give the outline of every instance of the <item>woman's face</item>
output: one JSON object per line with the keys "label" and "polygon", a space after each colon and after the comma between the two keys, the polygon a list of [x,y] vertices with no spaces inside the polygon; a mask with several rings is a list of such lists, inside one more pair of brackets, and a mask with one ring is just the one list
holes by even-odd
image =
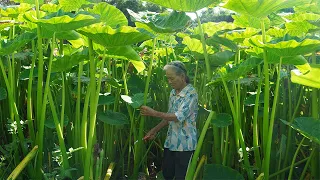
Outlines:
{"label": "woman's face", "polygon": [[174,69],[170,68],[169,67],[166,71],[166,76],[168,80],[169,85],[174,89],[179,90],[181,90],[183,86],[185,83],[185,79],[183,75],[177,75]]}

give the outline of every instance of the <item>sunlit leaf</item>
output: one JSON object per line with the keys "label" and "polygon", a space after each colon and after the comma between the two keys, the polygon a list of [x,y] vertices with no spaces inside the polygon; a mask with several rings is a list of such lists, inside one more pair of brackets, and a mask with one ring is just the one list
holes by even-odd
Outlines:
{"label": "sunlit leaf", "polygon": [[8,27],[10,27],[15,24],[14,21],[8,20],[0,20],[0,31]]}
{"label": "sunlit leaf", "polygon": [[88,9],[88,12],[90,12],[93,14],[97,14],[100,16],[100,20],[110,27],[115,28],[118,26],[126,26],[128,25],[128,21],[125,15],[118,9],[114,6],[111,5],[104,2],[100,2],[102,3],[95,4],[92,9]]}
{"label": "sunlit leaf", "polygon": [[[197,39],[191,38],[189,36],[185,36],[187,37],[184,37],[182,43],[188,46],[187,47],[186,51],[190,51],[197,57],[201,58],[205,57],[203,55],[204,53],[201,41]],[[207,49],[207,53],[209,54],[213,54],[214,52],[210,46],[207,46],[206,49]]]}
{"label": "sunlit leaf", "polygon": [[0,55],[6,55],[11,54],[15,51],[21,48],[27,44],[27,43],[36,38],[36,34],[35,33],[25,32],[14,39],[3,44],[1,49],[0,50]]}
{"label": "sunlit leaf", "polygon": [[[171,13],[153,14],[151,14],[147,12],[141,12],[138,14],[133,11],[129,9],[128,10],[128,11],[135,21],[142,23],[149,27],[152,31],[159,33],[171,33],[179,31],[185,28],[189,21],[191,20],[189,16],[185,15],[187,14],[183,12],[172,11]],[[137,24],[136,23],[137,27],[143,28],[145,27],[139,26],[141,24]],[[148,30],[147,27],[146,30]]]}
{"label": "sunlit leaf", "polygon": [[238,49],[238,48],[237,44],[230,40],[226,38],[220,37],[216,35],[213,36],[206,40],[206,44],[209,45],[222,45],[229,48],[234,51]]}
{"label": "sunlit leaf", "polygon": [[2,9],[1,7],[0,12],[0,14],[5,17],[17,18],[19,14],[22,14],[27,11],[31,9],[33,6],[29,4],[25,3],[21,3],[20,5],[12,6],[7,6],[9,7]]}
{"label": "sunlit leaf", "polygon": [[204,166],[204,170],[203,179],[220,180],[225,179],[240,180],[244,180],[244,177],[237,171],[229,167],[217,164],[205,164]]}
{"label": "sunlit leaf", "polygon": [[320,88],[320,77],[319,79],[320,71],[320,65],[315,65],[311,64],[311,68],[310,72],[309,72],[305,74],[302,73],[297,69],[291,71],[291,80],[294,84],[295,83],[307,86],[316,88]]}
{"label": "sunlit leaf", "polygon": [[[134,94],[133,97],[132,97],[125,95],[121,95],[121,98],[130,105],[134,108],[138,108],[144,104],[144,93],[137,93],[139,94]],[[147,103],[150,102],[151,102],[151,98],[150,97],[147,99]]]}
{"label": "sunlit leaf", "polygon": [[[230,51],[226,50],[227,51],[219,52],[215,53],[211,55],[209,55],[210,65],[217,66],[224,66],[227,62],[231,60],[231,57],[235,57],[234,56],[235,53],[234,53]],[[234,60],[233,58],[232,60]]]}
{"label": "sunlit leaf", "polygon": [[[244,105],[249,106],[254,106],[255,104],[255,102],[257,94],[252,94],[248,96],[247,96],[245,100],[244,101]],[[259,101],[258,103],[264,103],[264,95],[265,94],[261,93],[260,92]]]}
{"label": "sunlit leaf", "polygon": [[151,2],[159,5],[179,11],[190,12],[194,12],[210,5],[216,2],[221,2],[218,0],[189,0],[185,1],[177,0],[148,0],[146,1]]}
{"label": "sunlit leaf", "polygon": [[[237,28],[238,26],[233,23],[222,21],[224,22],[211,22],[205,23],[201,25],[204,33],[208,35],[209,37],[213,36],[216,32],[224,30],[232,30]],[[194,34],[200,34],[200,30],[198,25],[194,30]]]}
{"label": "sunlit leaf", "polygon": [[95,24],[90,26],[79,29],[78,32],[88,37],[94,41],[94,42],[104,46],[107,47],[124,46],[133,44],[147,40],[153,38],[153,35],[144,30],[128,26],[123,26],[119,28],[115,29],[113,29],[109,26],[105,26],[102,24]]}
{"label": "sunlit leaf", "polygon": [[110,105],[114,103],[115,101],[115,97],[110,95],[104,96],[106,95],[100,95],[99,98],[98,104],[101,105]]}
{"label": "sunlit leaf", "polygon": [[306,137],[311,140],[319,144],[320,144],[320,120],[310,117],[298,117],[297,119],[296,117],[292,123],[290,123],[284,120],[281,120],[284,124],[288,125],[299,132]]}
{"label": "sunlit leaf", "polygon": [[38,24],[43,27],[51,31],[57,32],[73,30],[99,22],[99,19],[98,19],[92,15],[87,12],[81,12],[74,14],[70,13],[66,13],[59,10],[58,12],[50,14],[40,19],[37,19],[32,12],[28,12],[24,14],[24,18],[29,21]]}
{"label": "sunlit leaf", "polygon": [[79,53],[75,53],[71,55],[66,55],[58,57],[56,57],[56,60],[52,62],[52,72],[65,72],[69,70],[74,66],[78,65],[81,62],[87,59],[88,59],[88,52],[81,52]]}
{"label": "sunlit leaf", "polygon": [[59,4],[62,8],[63,10],[68,12],[72,11],[76,11],[77,10],[83,5],[89,3],[85,0],[59,0]]}
{"label": "sunlit leaf", "polygon": [[[248,38],[253,36],[259,33],[259,30],[258,29],[247,27],[249,28],[247,28],[243,30],[233,30],[225,33],[227,39],[228,39],[234,42],[235,43],[242,43],[246,37],[247,38]],[[268,39],[268,36],[267,37]]]}
{"label": "sunlit leaf", "polygon": [[107,111],[105,112],[98,112],[97,115],[97,119],[107,124],[112,125],[122,125],[129,124],[129,122],[127,116],[123,114],[118,112]]}
{"label": "sunlit leaf", "polygon": [[211,124],[215,125],[214,126],[222,128],[222,127],[226,127],[232,124],[232,116],[230,114],[224,113],[221,113],[217,114],[215,118],[212,118]]}
{"label": "sunlit leaf", "polygon": [[[232,17],[234,20],[234,24],[240,27],[250,27],[258,29],[262,28],[261,27],[261,19],[253,16],[250,16],[243,14],[239,15],[232,15]],[[267,30],[270,26],[270,22],[271,23],[269,18],[266,17],[264,18],[263,19],[265,26],[265,27]]]}
{"label": "sunlit leaf", "polygon": [[[141,59],[138,53],[130,46],[120,46],[116,47],[110,47],[106,48],[105,54],[106,52],[106,57],[119,59],[128,60],[141,61]],[[100,49],[97,49],[100,54],[103,54],[104,47],[100,45],[96,46]]]}
{"label": "sunlit leaf", "polygon": [[141,61],[130,60],[130,61],[138,72],[139,74],[141,72],[146,68],[144,63],[145,62]]}
{"label": "sunlit leaf", "polygon": [[302,4],[302,2],[298,7],[297,5],[294,9],[295,12],[309,12],[316,13],[320,14],[320,1],[318,0],[314,0],[309,3]]}
{"label": "sunlit leaf", "polygon": [[266,32],[267,35],[279,38],[280,37],[284,37],[286,34],[287,33],[285,29],[281,29],[277,27],[274,27],[270,29]]}
{"label": "sunlit leaf", "polygon": [[264,1],[258,0],[229,0],[223,7],[237,12],[241,14],[244,14],[248,16],[252,16],[258,18],[266,17],[267,16],[272,13],[282,9],[294,7],[294,6],[299,5],[310,2],[310,0],[262,0]]}
{"label": "sunlit leaf", "polygon": [[50,3],[47,4],[43,4],[40,8],[40,10],[51,13],[56,12],[62,7],[59,7],[58,5]]}

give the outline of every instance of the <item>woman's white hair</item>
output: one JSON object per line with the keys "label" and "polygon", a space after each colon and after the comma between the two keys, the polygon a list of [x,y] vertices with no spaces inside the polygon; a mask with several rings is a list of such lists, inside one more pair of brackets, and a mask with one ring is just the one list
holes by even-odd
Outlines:
{"label": "woman's white hair", "polygon": [[190,83],[190,80],[187,74],[187,71],[184,64],[180,61],[173,61],[164,66],[163,70],[167,71],[170,68],[174,70],[177,76],[178,75],[184,75],[185,77],[186,83]]}

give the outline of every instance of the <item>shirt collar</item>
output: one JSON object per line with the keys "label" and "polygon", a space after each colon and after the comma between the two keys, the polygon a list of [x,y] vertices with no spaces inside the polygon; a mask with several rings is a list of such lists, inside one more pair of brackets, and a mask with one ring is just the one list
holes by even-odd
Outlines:
{"label": "shirt collar", "polygon": [[181,90],[179,94],[176,94],[176,92],[177,91],[173,90],[173,95],[175,96],[176,95],[180,96],[181,97],[185,97],[187,93],[191,86],[191,84],[187,84],[187,86],[186,86]]}

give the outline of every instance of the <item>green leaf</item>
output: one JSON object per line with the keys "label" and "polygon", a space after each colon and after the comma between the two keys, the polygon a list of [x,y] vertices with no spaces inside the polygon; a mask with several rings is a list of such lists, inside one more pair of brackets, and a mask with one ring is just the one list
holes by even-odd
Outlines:
{"label": "green leaf", "polygon": [[146,1],[150,2],[169,8],[179,11],[190,12],[194,12],[201,9],[206,7],[214,3],[219,2],[221,1],[217,0],[189,0],[185,1],[177,0],[148,0]]}
{"label": "green leaf", "polygon": [[211,123],[217,127],[223,128],[221,127],[226,127],[232,124],[232,116],[230,114],[226,113],[219,113],[219,115],[218,113],[214,119],[213,117]]}
{"label": "green leaf", "polygon": [[97,115],[97,119],[98,119],[103,122],[110,125],[122,125],[129,124],[129,122],[127,116],[123,114],[118,112],[107,111],[105,112],[98,112]]}
{"label": "green leaf", "polygon": [[244,180],[244,177],[237,171],[229,167],[217,164],[205,164],[204,166],[204,170],[203,179],[220,180],[225,179],[240,180]]}
{"label": "green leaf", "polygon": [[[79,40],[77,39],[81,38],[80,34],[73,30],[70,31],[58,32],[57,32],[55,36],[57,38],[55,39],[66,40]],[[44,30],[46,31],[41,31],[42,35],[42,37],[47,38],[48,38],[48,39],[53,37],[54,32],[49,30]]]}
{"label": "green leaf", "polygon": [[[45,126],[50,129],[54,129],[56,128],[55,125],[53,117],[52,116],[50,117],[49,118],[45,120]],[[64,123],[63,125],[64,127],[68,125],[69,119],[67,115],[65,115],[64,118]],[[61,115],[57,116],[60,117],[61,117]]]}
{"label": "green leaf", "polygon": [[100,95],[99,98],[98,104],[101,105],[110,105],[114,103],[115,101],[115,97],[110,95],[105,96],[107,95]]}
{"label": "green leaf", "polygon": [[148,12],[141,12],[138,14],[129,9],[127,9],[130,15],[133,17],[134,21],[141,22],[136,24],[138,28],[144,28],[144,26],[141,26],[141,23],[147,26],[146,31],[149,28],[153,31],[157,33],[173,33],[179,31],[180,31],[186,27],[190,20],[191,20],[189,16],[187,16],[185,12],[181,12],[173,11],[169,14],[167,13],[155,14],[151,14]]}
{"label": "green leaf", "polygon": [[[238,26],[233,23],[225,22],[209,22],[201,25],[202,28],[204,33],[208,35],[210,37],[212,36],[219,31],[226,30],[232,30],[237,28]],[[198,25],[194,30],[194,34],[200,34],[200,30]]]}
{"label": "green leaf", "polygon": [[82,52],[80,53],[76,53],[71,55],[67,55],[56,57],[56,60],[52,62],[52,72],[68,72],[72,67],[77,65],[81,62],[87,59],[88,59],[88,53],[86,52]]}
{"label": "green leaf", "polygon": [[237,12],[241,14],[244,14],[248,16],[252,16],[258,18],[266,17],[267,16],[272,13],[282,9],[289,8],[293,7],[294,6],[310,2],[310,0],[262,0],[264,1],[258,0],[229,0],[223,7]]}
{"label": "green leaf", "polygon": [[27,43],[36,38],[36,34],[34,33],[29,32],[25,32],[14,39],[2,45],[2,48],[0,50],[0,55],[6,55],[14,53],[14,51],[15,51],[21,48],[27,44]]}
{"label": "green leaf", "polygon": [[[232,15],[232,17],[234,20],[234,22],[233,23],[238,26],[241,27],[245,28],[246,27],[250,27],[258,29],[262,28],[261,27],[261,19],[253,16],[250,16],[243,14],[239,15]],[[265,26],[265,27],[267,30],[270,26],[270,19],[266,17],[264,18],[263,19]]]}
{"label": "green leaf", "polygon": [[[132,97],[125,95],[121,95],[121,98],[130,105],[134,108],[138,108],[144,104],[144,93],[136,93],[138,94],[134,94],[133,97]],[[150,97],[147,99],[147,103],[151,102],[151,98]]]}
{"label": "green leaf", "polygon": [[[51,13],[56,12],[61,8],[58,6],[59,5],[48,3],[50,4],[43,4],[40,8],[40,10]],[[31,0],[33,1],[35,0]]]}
{"label": "green leaf", "polygon": [[[28,80],[29,78],[30,70],[32,69],[26,69],[24,70],[20,73],[19,78],[21,80]],[[33,77],[38,77],[38,69],[39,68],[35,67],[34,66]]]}
{"label": "green leaf", "polygon": [[313,30],[318,29],[318,27],[312,24],[307,21],[298,21],[296,22],[291,22],[285,23],[286,30],[289,35],[294,36],[305,36],[305,34]]}
{"label": "green leaf", "polygon": [[206,40],[206,44],[209,45],[222,45],[227,47],[231,49],[232,50],[236,51],[238,48],[237,44],[230,40],[226,38],[220,37],[217,35],[215,35]]}
{"label": "green leaf", "polygon": [[0,13],[3,17],[7,17],[16,18],[20,15],[18,14],[22,14],[27,11],[31,9],[33,6],[29,4],[23,3],[19,4],[21,5],[13,6],[9,6],[6,8],[2,9],[1,7],[0,12]]}
{"label": "green leaf", "polygon": [[95,24],[90,26],[79,29],[78,32],[86,36],[91,39],[96,43],[106,47],[124,46],[133,44],[147,40],[153,38],[153,35],[144,30],[128,26],[123,26],[119,28],[115,29],[113,29],[109,26],[105,26],[102,24]]}
{"label": "green leaf", "polygon": [[316,50],[320,49],[320,40],[306,39],[301,42],[298,42],[295,40],[284,41],[278,42],[274,44],[268,43],[269,44],[264,44],[260,41],[256,39],[249,39],[249,42],[254,45],[261,48],[266,48],[268,52],[275,54],[278,56],[287,57],[298,55],[304,55],[308,53],[314,52]]}
{"label": "green leaf", "polygon": [[82,5],[87,4],[89,3],[85,0],[59,0],[59,4],[62,8],[63,10],[67,12],[76,11],[82,6]]}
{"label": "green leaf", "polygon": [[292,70],[291,71],[291,80],[294,84],[295,83],[311,87],[318,88],[320,89],[320,77],[319,79],[320,71],[320,65],[315,65],[311,64],[311,71],[306,74],[301,73],[298,69]]}
{"label": "green leaf", "polygon": [[267,35],[275,37],[280,38],[284,37],[286,34],[287,33],[285,29],[281,29],[277,27],[274,27],[270,29],[266,32]]}
{"label": "green leaf", "polygon": [[[22,4],[21,3],[35,4],[35,0],[11,0],[9,1],[14,1],[14,2]],[[38,0],[39,2],[39,4],[43,4],[44,2],[44,0]]]}
{"label": "green leaf", "polygon": [[141,61],[130,60],[130,61],[138,72],[139,74],[141,72],[146,68],[144,63],[145,62]]}
{"label": "green leaf", "polygon": [[[255,104],[255,102],[257,94],[252,94],[248,96],[247,96],[245,100],[244,101],[244,105],[249,106],[254,106]],[[260,93],[259,99],[259,103],[264,103],[264,98],[262,97],[264,97],[263,93]]]}
{"label": "green leaf", "polygon": [[244,30],[236,30],[230,31],[226,33],[225,34],[227,39],[228,39],[237,43],[241,43],[246,39],[244,38],[249,38],[257,34],[258,32],[259,34],[259,30],[257,29],[249,27]]}
{"label": "green leaf", "polygon": [[[111,58],[127,60],[141,61],[141,59],[139,55],[132,47],[128,45],[128,46],[109,47],[105,50],[107,51],[105,52],[107,57]],[[103,54],[103,46],[97,44],[99,54]]]}
{"label": "green leaf", "polygon": [[231,59],[234,55],[235,53],[225,50],[227,51],[220,52],[214,53],[216,54],[209,55],[210,64],[214,66],[222,66],[226,65],[227,62],[231,60]]}
{"label": "green leaf", "polygon": [[1,87],[0,88],[0,101],[6,99],[7,97],[7,92],[5,88]]}
{"label": "green leaf", "polygon": [[293,122],[291,123],[284,120],[280,120],[285,124],[288,125],[292,128],[296,130],[309,139],[319,144],[320,144],[320,119],[316,119],[311,117],[297,117],[299,118],[295,118]]}
{"label": "green leaf", "polygon": [[111,5],[104,2],[100,2],[102,3],[95,4],[92,9],[88,9],[88,12],[91,12],[92,14],[96,14],[100,15],[100,20],[110,27],[115,28],[118,26],[126,26],[128,25],[128,21],[125,15],[118,9],[114,6]]}
{"label": "green leaf", "polygon": [[320,14],[320,2],[319,0],[316,0],[312,1],[310,3],[302,4],[301,5],[294,8],[294,11],[297,12],[310,12]]}
{"label": "green leaf", "polygon": [[35,23],[47,29],[48,30],[56,32],[67,31],[73,30],[86,26],[99,22],[99,19],[98,19],[92,15],[87,12],[81,12],[74,14],[70,13],[66,13],[59,10],[58,12],[50,14],[40,19],[37,19],[35,15],[34,17],[32,12],[29,12],[25,13],[23,17],[27,20],[31,22]]}
{"label": "green leaf", "polygon": [[15,24],[14,21],[8,20],[0,20],[0,31],[8,27],[10,27]]}
{"label": "green leaf", "polygon": [[[190,38],[189,36],[185,36],[187,37],[184,37],[182,43],[188,46],[186,47],[185,51],[190,51],[198,58],[204,59],[204,55],[203,55],[204,53],[201,41],[197,39],[193,38]],[[205,47],[207,48],[207,53],[209,54],[213,54],[214,52],[210,46]]]}

